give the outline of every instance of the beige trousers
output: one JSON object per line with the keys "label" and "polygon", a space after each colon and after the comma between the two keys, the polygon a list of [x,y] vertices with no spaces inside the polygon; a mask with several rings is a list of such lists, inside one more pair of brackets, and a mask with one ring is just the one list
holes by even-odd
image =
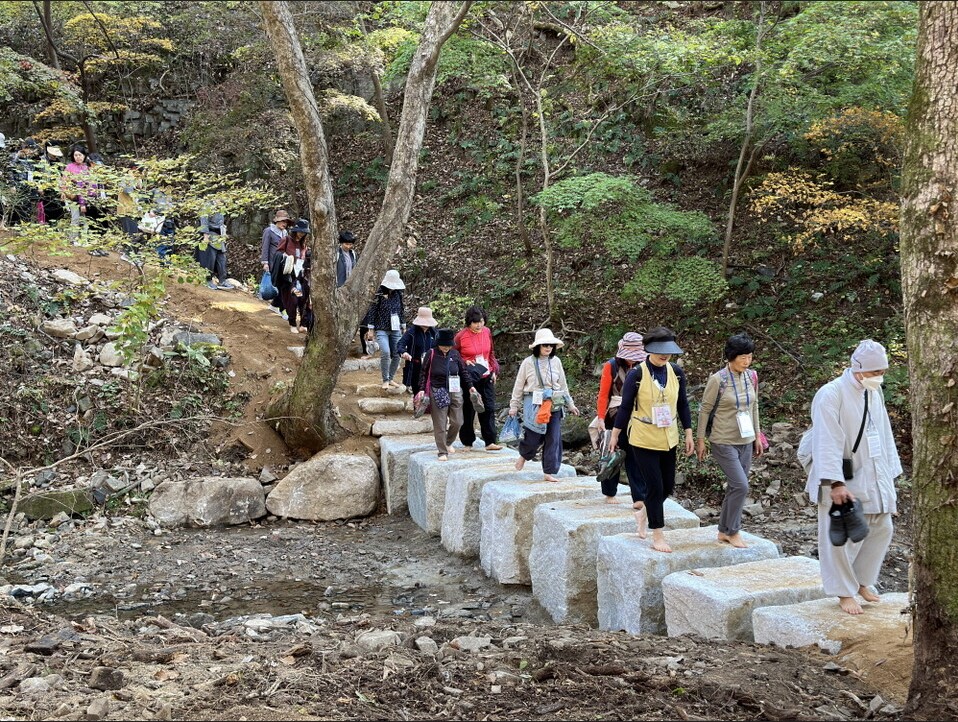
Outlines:
{"label": "beige trousers", "polygon": [[433,430],[438,452],[442,454],[448,454],[448,447],[453,444],[463,423],[463,393],[450,393],[451,405],[441,409],[433,402],[430,406],[430,413],[433,423]]}
{"label": "beige trousers", "polygon": [[893,525],[890,513],[864,514],[869,530],[868,535],[859,543],[848,542],[838,548],[829,541],[829,512],[831,505],[830,498],[827,503],[818,503],[818,528],[819,558],[824,591],[829,596],[851,597],[857,594],[860,586],[873,586],[877,583],[882,565],[893,535]]}

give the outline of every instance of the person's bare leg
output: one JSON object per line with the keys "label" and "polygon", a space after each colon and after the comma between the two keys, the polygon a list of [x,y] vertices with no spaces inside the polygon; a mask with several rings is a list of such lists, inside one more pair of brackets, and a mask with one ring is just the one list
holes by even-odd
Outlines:
{"label": "person's bare leg", "polygon": [[839,604],[842,610],[849,614],[856,615],[862,614],[863,612],[861,607],[853,597],[845,597],[839,596]]}
{"label": "person's bare leg", "polygon": [[662,529],[654,529],[652,532],[652,548],[657,551],[668,553],[673,551],[666,541],[664,537],[664,533]]}
{"label": "person's bare leg", "polygon": [[[637,524],[637,533],[639,538],[643,539],[647,538],[647,515],[643,502],[636,502],[633,506],[633,511]],[[635,506],[635,504],[639,504],[641,506]]]}
{"label": "person's bare leg", "polygon": [[863,585],[860,585],[858,593],[865,601],[869,602],[876,603],[881,601],[881,597],[873,592],[867,587]]}

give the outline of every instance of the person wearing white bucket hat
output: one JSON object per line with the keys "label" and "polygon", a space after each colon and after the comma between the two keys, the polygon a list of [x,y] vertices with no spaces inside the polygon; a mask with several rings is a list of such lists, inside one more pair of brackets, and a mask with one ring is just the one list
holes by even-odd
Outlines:
{"label": "person wearing white bucket hat", "polygon": [[[852,615],[863,614],[856,595],[868,602],[877,602],[881,599],[874,589],[893,534],[892,514],[897,513],[897,494],[894,481],[903,471],[880,387],[889,364],[885,348],[875,340],[867,339],[859,343],[842,375],[821,387],[815,395],[811,407],[811,433],[812,456],[806,487],[810,500],[818,506],[818,545],[823,586],[826,596],[837,596],[842,610]],[[861,533],[849,535],[840,546],[829,536],[830,524],[847,525],[846,517],[855,518]],[[836,507],[840,516],[834,522],[829,514]],[[850,511],[857,501],[861,510]]]}
{"label": "person wearing white bucket hat", "polygon": [[534,458],[541,446],[542,450],[542,465],[545,481],[556,482],[562,458],[561,422],[566,409],[577,416],[579,412],[571,396],[561,360],[556,355],[557,350],[564,345],[547,327],[537,330],[534,341],[528,347],[534,352],[521,363],[513,389],[510,405],[509,416],[517,416],[521,404],[523,410],[522,421],[524,432],[518,448],[520,456],[514,468],[521,470],[526,462]]}
{"label": "person wearing white bucket hat", "polygon": [[366,339],[371,342],[375,336],[380,348],[380,359],[383,389],[387,389],[391,386],[399,387],[403,385],[394,380],[400,361],[398,345],[406,326],[404,319],[403,291],[405,286],[397,270],[391,269],[385,274],[375,298],[364,317],[363,325],[367,327]]}
{"label": "person wearing white bucket hat", "polygon": [[685,375],[681,368],[670,361],[672,355],[684,353],[675,340],[675,334],[668,328],[658,327],[644,333],[644,346],[648,356],[645,362],[636,365],[626,378],[621,402],[609,443],[610,450],[615,451],[622,430],[627,429],[628,439],[642,483],[640,489],[632,489],[633,503],[640,538],[646,538],[646,525],[652,532],[652,549],[667,553],[672,551],[664,537],[664,502],[674,489],[677,452],[680,444],[678,420],[684,429],[684,448],[686,456],[691,455],[695,447],[692,432],[691,413],[687,396]]}
{"label": "person wearing white bucket hat", "polygon": [[437,324],[429,307],[424,306],[419,308],[411,327],[404,333],[398,344],[398,351],[400,355],[406,362],[403,368],[403,384],[415,394],[420,391],[420,379],[423,356],[435,346]]}

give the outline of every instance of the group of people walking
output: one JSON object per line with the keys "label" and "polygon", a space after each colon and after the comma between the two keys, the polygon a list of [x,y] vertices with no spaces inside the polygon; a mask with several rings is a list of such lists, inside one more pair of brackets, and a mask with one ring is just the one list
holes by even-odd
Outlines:
{"label": "group of people walking", "polygon": [[[730,336],[724,346],[724,365],[707,378],[694,427],[686,373],[672,358],[684,354],[672,330],[658,326],[642,334],[630,332],[621,337],[615,355],[603,364],[591,433],[611,457],[619,450],[640,538],[651,536],[651,548],[664,554],[672,551],[665,535],[664,503],[674,490],[678,454],[714,459],[728,481],[718,522],[717,542],[746,549],[742,528],[752,462],[768,449],[759,414],[760,381],[752,365],[756,343],[744,332]],[[837,596],[842,609],[852,615],[863,612],[855,595],[871,603],[879,600],[875,586],[892,537],[892,516],[897,513],[894,479],[903,472],[880,389],[889,362],[883,345],[867,339],[858,345],[844,374],[820,389],[812,404],[813,425],[807,433],[813,459],[807,469],[807,492],[819,509],[819,556],[826,595]],[[411,330],[397,329],[381,336],[384,387],[393,386],[399,357],[404,358],[417,403],[429,403],[439,460],[447,460],[457,437],[467,451],[477,438],[472,423],[477,413],[486,451],[498,450],[495,410],[495,386],[500,370],[484,310],[475,306],[467,309],[462,330],[438,329],[430,308],[419,308]],[[562,459],[562,417],[579,414],[558,352],[565,344],[547,328],[541,328],[529,345],[530,353],[519,365],[509,402],[509,415],[522,420],[517,471],[541,453],[544,480],[556,482]],[[601,487],[607,503],[616,503],[621,470],[606,477]],[[857,512],[862,530],[857,537],[851,530]],[[836,524],[847,524],[848,534],[836,534]],[[402,302],[390,308],[402,319]],[[372,323],[379,335],[385,320]]]}

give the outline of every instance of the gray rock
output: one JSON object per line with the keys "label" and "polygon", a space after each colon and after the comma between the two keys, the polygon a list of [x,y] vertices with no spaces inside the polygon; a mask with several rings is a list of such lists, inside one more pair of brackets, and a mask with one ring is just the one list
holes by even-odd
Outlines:
{"label": "gray rock", "polygon": [[110,712],[111,704],[108,697],[100,697],[92,702],[87,708],[86,713],[86,719],[91,720],[101,720],[106,718]]}
{"label": "gray rock", "polygon": [[271,491],[266,501],[267,510],[276,516],[298,519],[326,521],[368,515],[375,511],[379,495],[379,471],[375,461],[368,456],[331,452],[320,452],[306,462],[298,465]]}
{"label": "gray rock", "polygon": [[380,651],[391,646],[398,646],[402,641],[400,636],[397,632],[389,630],[371,630],[361,633],[356,639],[356,644],[363,649],[367,651],[374,652]]}
{"label": "gray rock", "polygon": [[54,278],[62,282],[70,285],[81,286],[89,285],[89,281],[83,277],[67,269],[58,269],[52,273]]}
{"label": "gray rock", "polygon": [[439,653],[439,648],[436,642],[431,638],[426,636],[422,636],[415,639],[415,644],[418,650],[424,654],[435,655]]}
{"label": "gray rock", "polygon": [[259,479],[262,484],[270,484],[277,480],[278,478],[272,471],[268,466],[264,466],[261,471]]}
{"label": "gray rock", "polygon": [[177,345],[190,346],[203,344],[216,345],[218,346],[222,344],[221,339],[217,336],[213,334],[191,332],[189,331],[180,331],[172,335],[172,341],[173,345]]}
{"label": "gray rock", "polygon": [[719,511],[714,508],[705,506],[694,510],[693,512],[701,521],[706,521],[713,517],[718,515]]}
{"label": "gray rock", "polygon": [[471,636],[461,636],[454,639],[450,642],[450,645],[457,648],[462,651],[476,653],[483,649],[492,647],[491,637],[479,637]]}
{"label": "gray rock", "polygon": [[119,367],[123,366],[124,362],[123,356],[119,352],[113,342],[108,342],[102,347],[98,360],[101,365],[109,367]]}
{"label": "gray rock", "polygon": [[77,333],[77,327],[72,319],[51,319],[43,321],[41,325],[41,331],[52,337],[59,338],[73,338]]}
{"label": "gray rock", "polygon": [[763,515],[765,512],[765,510],[761,503],[755,503],[751,504],[748,504],[743,507],[744,514],[750,517],[755,517]]}
{"label": "gray rock", "polygon": [[103,337],[103,330],[99,326],[89,325],[76,332],[74,338],[79,341],[94,343]]}
{"label": "gray rock", "polygon": [[102,313],[94,313],[88,321],[88,324],[99,326],[110,326],[113,322],[112,316]]}
{"label": "gray rock", "polygon": [[21,500],[18,506],[18,510],[26,515],[29,520],[44,519],[51,519],[62,513],[71,515],[84,513],[94,508],[94,502],[91,490],[87,489],[71,489],[62,491],[39,492],[28,496]]}
{"label": "gray rock", "polygon": [[50,691],[51,687],[50,683],[45,678],[39,677],[33,677],[21,681],[19,685],[19,691],[22,695],[35,697],[43,695]]}
{"label": "gray rock", "polygon": [[121,689],[125,683],[123,671],[101,665],[93,669],[89,679],[88,684],[91,688],[103,691]]}
{"label": "gray rock", "polygon": [[166,481],[157,486],[150,499],[149,510],[162,526],[190,526],[205,527],[243,524],[266,515],[265,496],[262,486],[258,480],[245,477],[206,477],[180,482]]}

